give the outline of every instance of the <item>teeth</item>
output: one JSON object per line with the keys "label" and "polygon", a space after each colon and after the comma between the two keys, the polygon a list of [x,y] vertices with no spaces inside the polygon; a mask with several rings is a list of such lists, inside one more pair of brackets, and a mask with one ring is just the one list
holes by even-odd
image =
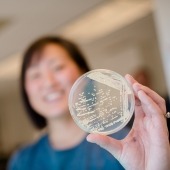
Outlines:
{"label": "teeth", "polygon": [[47,99],[45,100],[52,101],[59,98],[61,95],[61,93],[54,93],[50,94],[45,97]]}

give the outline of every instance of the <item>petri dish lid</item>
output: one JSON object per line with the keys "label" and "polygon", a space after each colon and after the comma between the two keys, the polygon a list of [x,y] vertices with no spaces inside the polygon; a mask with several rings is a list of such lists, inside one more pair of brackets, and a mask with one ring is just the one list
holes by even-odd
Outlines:
{"label": "petri dish lid", "polygon": [[108,135],[116,132],[122,129],[130,120],[133,114],[134,110],[135,101],[133,91],[131,87],[126,80],[126,79],[119,74],[113,71],[104,69],[97,69],[88,72],[84,74],[79,78],[75,82],[72,87],[69,96],[69,109],[72,117],[78,126],[85,131],[89,133],[95,133]]}

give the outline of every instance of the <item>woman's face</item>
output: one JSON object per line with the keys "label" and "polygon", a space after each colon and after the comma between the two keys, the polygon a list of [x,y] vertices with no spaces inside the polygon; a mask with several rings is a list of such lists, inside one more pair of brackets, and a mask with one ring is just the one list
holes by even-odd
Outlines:
{"label": "woman's face", "polygon": [[35,63],[34,60],[28,69],[27,68],[26,75],[25,88],[31,105],[38,113],[47,119],[58,117],[65,116],[69,113],[68,106],[68,100],[69,92],[72,86],[75,81],[82,73],[80,69],[76,64],[71,58],[64,48],[59,45],[53,44],[48,44],[44,49],[39,59]]}

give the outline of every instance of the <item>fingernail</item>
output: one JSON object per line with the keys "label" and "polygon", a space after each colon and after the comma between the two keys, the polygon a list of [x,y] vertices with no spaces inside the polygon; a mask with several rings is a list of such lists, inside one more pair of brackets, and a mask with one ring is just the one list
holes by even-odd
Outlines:
{"label": "fingernail", "polygon": [[135,92],[139,92],[137,91],[141,90],[141,85],[138,83],[134,83],[133,86],[133,90],[134,88]]}
{"label": "fingernail", "polygon": [[87,141],[92,143],[90,136],[88,135],[86,138]]}

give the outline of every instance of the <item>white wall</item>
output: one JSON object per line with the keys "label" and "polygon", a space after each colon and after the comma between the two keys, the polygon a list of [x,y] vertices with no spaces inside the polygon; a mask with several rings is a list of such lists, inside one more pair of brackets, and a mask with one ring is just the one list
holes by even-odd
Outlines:
{"label": "white wall", "polygon": [[160,55],[154,22],[152,14],[151,14],[146,17],[120,30],[109,35],[90,44],[82,47],[86,53],[88,57],[89,62],[93,68],[106,68],[114,70],[123,75],[127,73],[133,74],[138,68],[143,67],[147,67],[150,73],[151,77],[150,76],[151,82],[151,87],[155,90],[161,95],[165,95],[167,92],[164,75],[162,61]]}
{"label": "white wall", "polygon": [[2,91],[0,93],[0,144],[1,144],[0,151],[3,152],[12,152],[10,151],[16,149],[16,147],[25,143],[27,143],[33,139],[36,133],[36,132],[28,118],[26,114],[22,104],[18,87],[18,81],[9,81],[9,80],[5,82],[0,82],[0,86]]}
{"label": "white wall", "polygon": [[155,0],[155,9],[154,13],[156,24],[156,29],[158,34],[159,42],[160,46],[161,54],[163,61],[165,73],[167,86],[169,94],[170,97],[170,1],[168,0]]}

